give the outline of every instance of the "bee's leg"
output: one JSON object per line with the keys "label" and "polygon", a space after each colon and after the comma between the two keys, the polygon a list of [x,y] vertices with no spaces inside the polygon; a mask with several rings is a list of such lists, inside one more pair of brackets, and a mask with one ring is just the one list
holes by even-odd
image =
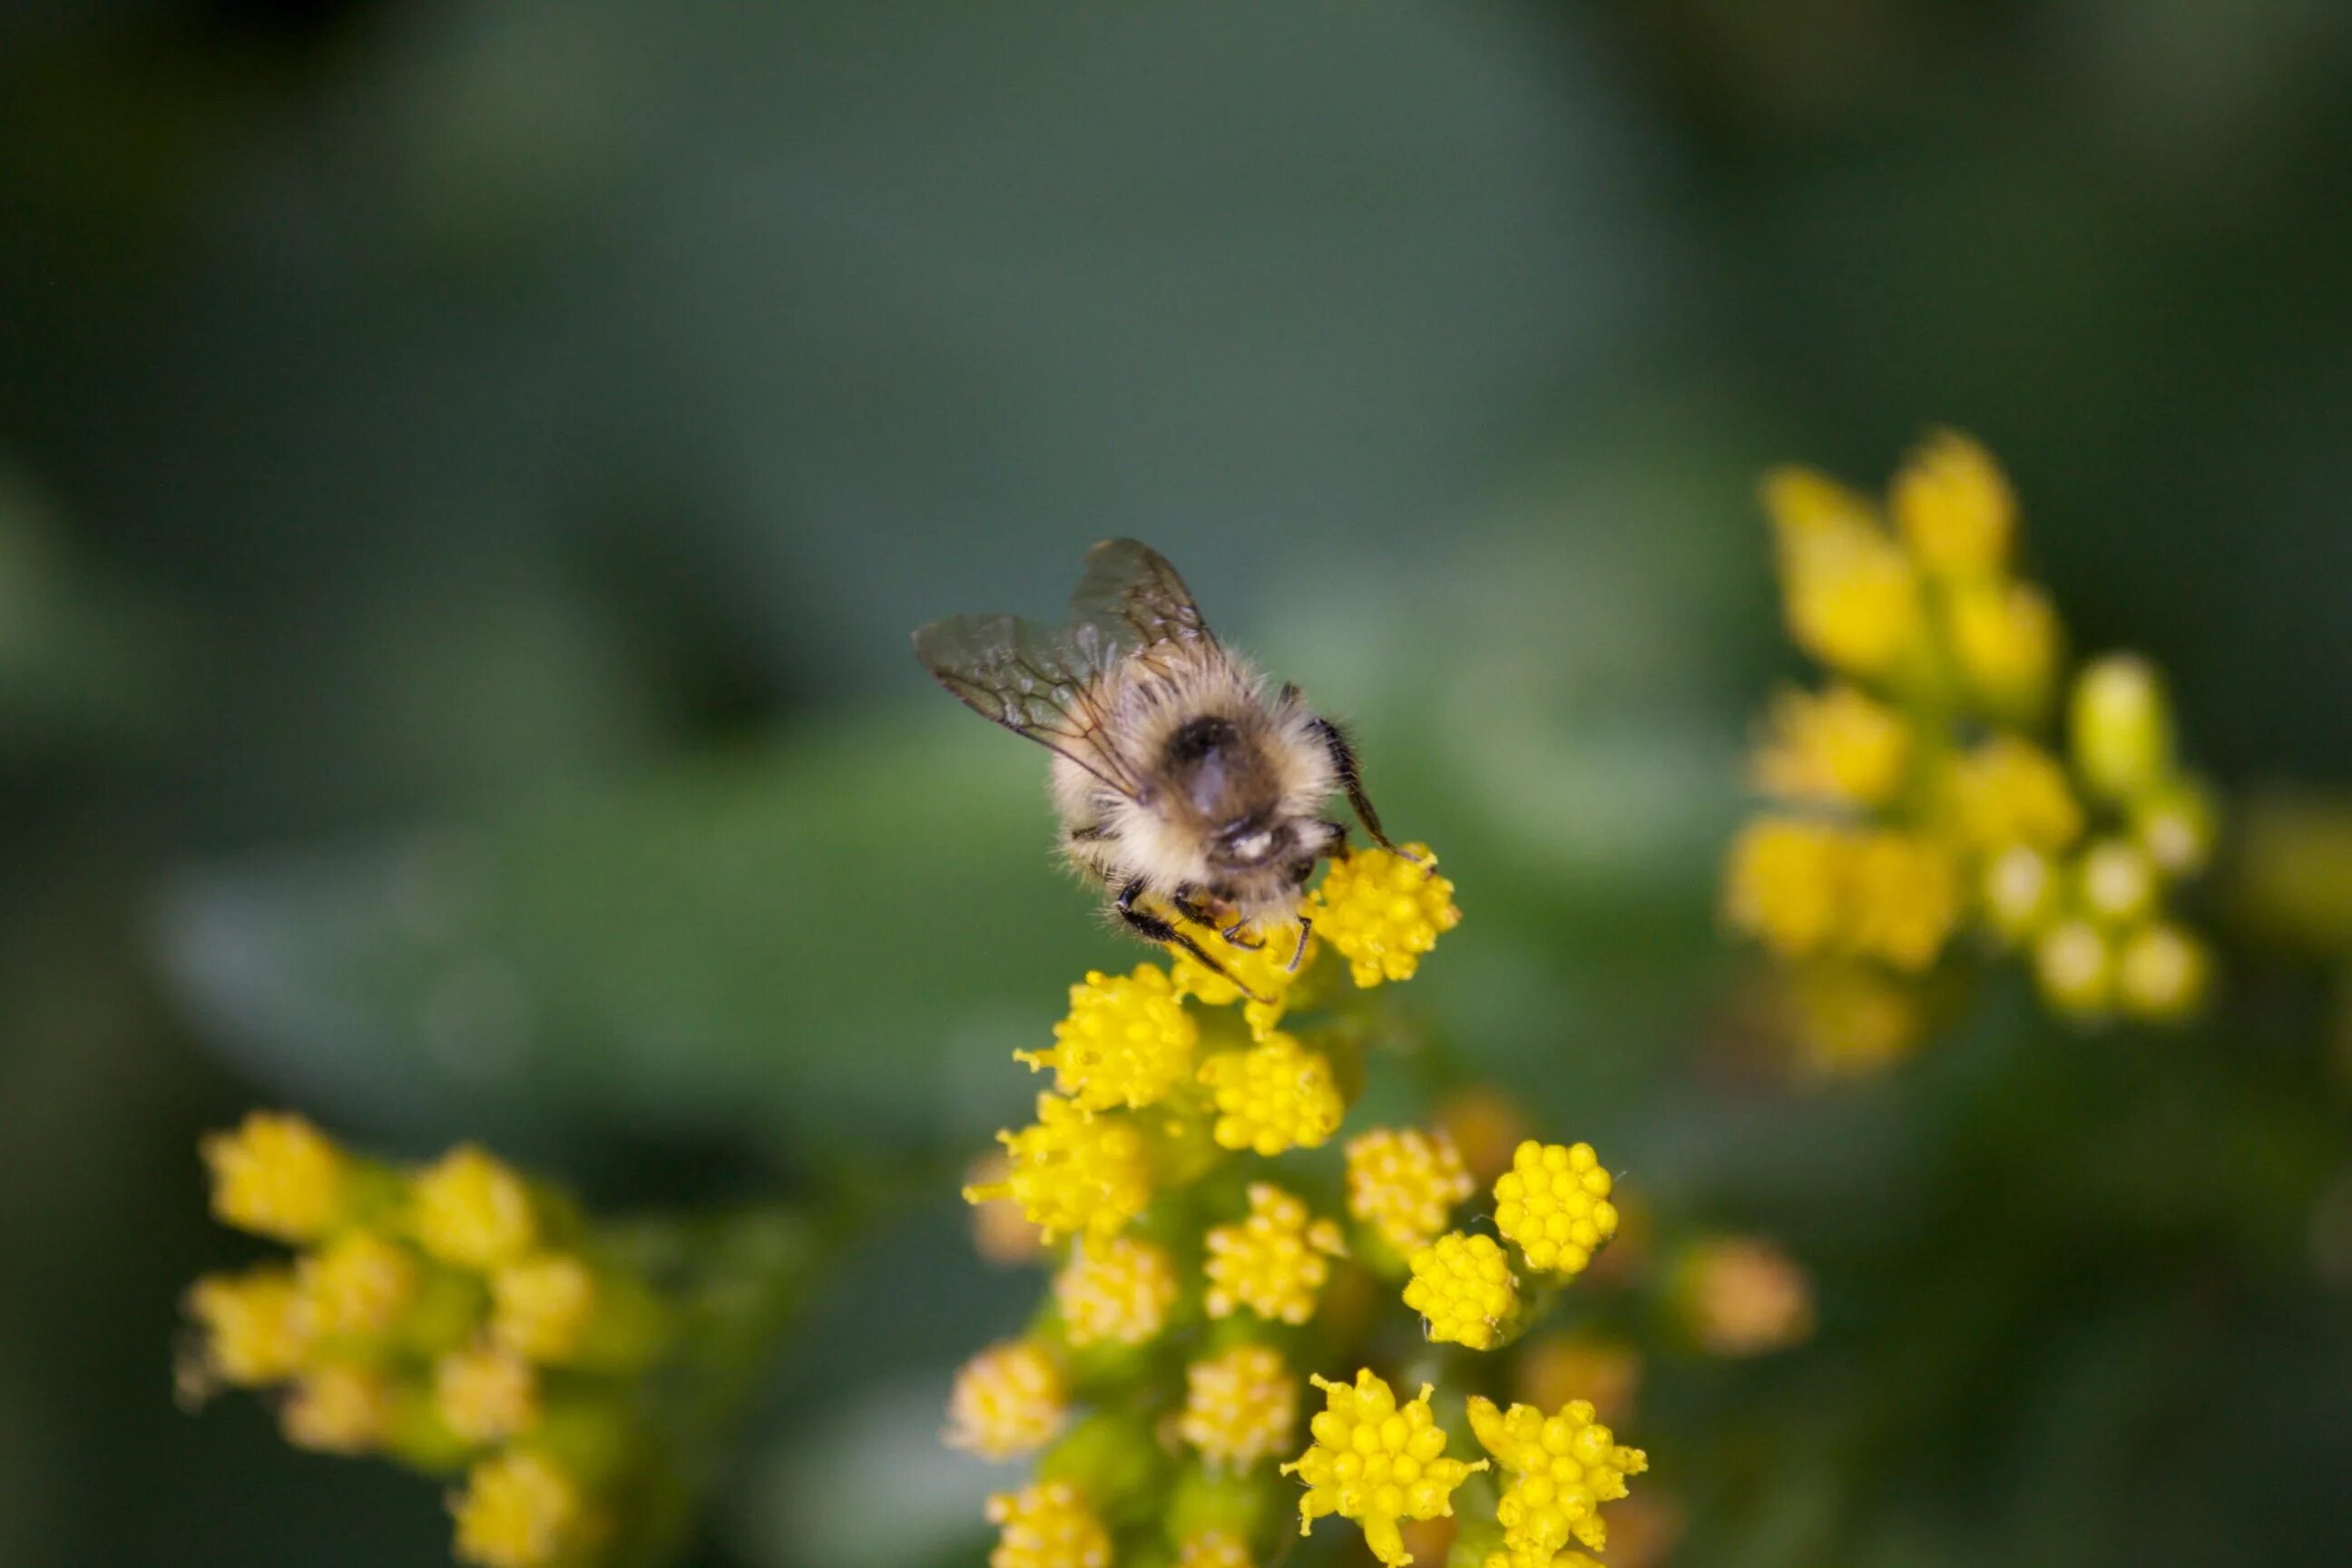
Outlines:
{"label": "bee's leg", "polygon": [[1382,847],[1417,861],[1419,858],[1399,848],[1387,836],[1363,786],[1358,759],[1340,728],[1328,720],[1318,717],[1310,721],[1323,739],[1338,776],[1354,812],[1373,841]]}
{"label": "bee's leg", "polygon": [[1139,877],[1126,883],[1114,902],[1115,910],[1129,928],[1150,942],[1177,945],[1213,973],[1231,983],[1251,1001],[1265,1001],[1246,987],[1182,930],[1152,913],[1135,906],[1135,900],[1144,891],[1144,882]]}
{"label": "bee's leg", "polygon": [[1223,928],[1219,932],[1222,939],[1236,948],[1251,952],[1258,951],[1265,946],[1265,939],[1254,932],[1247,920],[1240,920]]}
{"label": "bee's leg", "polygon": [[1298,969],[1304,958],[1312,927],[1312,921],[1302,914],[1299,919],[1299,933],[1296,949],[1286,966],[1287,972],[1295,973]]}

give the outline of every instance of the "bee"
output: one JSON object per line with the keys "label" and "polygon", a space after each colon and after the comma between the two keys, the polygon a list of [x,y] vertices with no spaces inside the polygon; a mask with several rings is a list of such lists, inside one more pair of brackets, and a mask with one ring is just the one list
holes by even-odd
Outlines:
{"label": "bee", "polygon": [[924,626],[913,637],[918,658],[951,694],[985,717],[1050,749],[1052,794],[1062,822],[1061,852],[1082,877],[1101,886],[1118,920],[1141,939],[1179,947],[1221,975],[1227,973],[1186,928],[1190,925],[1251,950],[1264,945],[1258,928],[1299,925],[1295,970],[1309,932],[1299,906],[1318,860],[1343,849],[1349,828],[1321,815],[1334,795],[1343,793],[1369,837],[1393,850],[1362,784],[1357,756],[1340,727],[1309,709],[1297,685],[1275,688],[1212,634],[1184,584],[1166,558],[1134,540],[1115,539],[1089,550],[1066,624],[1055,628],[1009,616],[955,616]]}

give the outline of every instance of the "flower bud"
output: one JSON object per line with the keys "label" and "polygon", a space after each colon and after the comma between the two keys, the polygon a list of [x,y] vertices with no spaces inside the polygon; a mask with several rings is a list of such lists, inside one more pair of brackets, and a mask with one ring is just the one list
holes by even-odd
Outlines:
{"label": "flower bud", "polygon": [[2092,792],[2115,799],[2132,799],[2162,781],[2172,766],[2172,725],[2168,701],[2156,669],[2145,660],[2126,654],[2105,657],[2087,667],[2076,679],[2072,701],[2072,737],[2077,771]]}

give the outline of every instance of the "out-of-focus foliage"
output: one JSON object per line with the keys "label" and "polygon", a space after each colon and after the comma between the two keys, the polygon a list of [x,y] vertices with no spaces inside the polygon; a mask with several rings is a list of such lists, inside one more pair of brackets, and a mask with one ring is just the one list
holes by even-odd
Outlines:
{"label": "out-of-focus foliage", "polygon": [[[2326,2],[1583,5],[719,6],[110,3],[12,9],[0,29],[0,1561],[433,1563],[447,1521],[399,1476],[285,1451],[254,1408],[173,1409],[167,1350],[181,1281],[247,1258],[204,1225],[194,1134],[268,1100],[408,1155],[481,1137],[614,1208],[839,1190],[933,1170],[937,1205],[876,1225],[787,1346],[703,1557],[749,1568],[977,1562],[986,1473],[934,1446],[950,1368],[1021,1321],[1034,1282],[972,1262],[953,1185],[1018,1100],[1003,1052],[1044,1044],[1073,970],[1134,961],[1052,867],[1038,758],[926,689],[902,639],[938,613],[1051,607],[1087,542],[1132,532],[1171,553],[1225,635],[1356,722],[1390,825],[1444,847],[1467,919],[1413,992],[1461,1058],[1636,1169],[1661,1211],[1771,1235],[1810,1274],[1819,1323],[1800,1349],[1652,1369],[1640,1422],[1692,1564],[2326,1562],[2344,1540],[2352,1208],[2340,940],[2316,873],[2352,764],[2345,598],[2352,336],[2352,19]],[[2220,1021],[2162,1038],[2063,1028],[2000,982],[1930,1053],[1887,1079],[1793,1098],[1765,1073],[1712,898],[1752,706],[1786,674],[1754,474],[1787,457],[1867,474],[1933,421],[1983,436],[2025,496],[2032,568],[2084,647],[2146,649],[2221,790],[2299,779],[2304,817],[2249,816],[2243,876],[2224,846]]]}

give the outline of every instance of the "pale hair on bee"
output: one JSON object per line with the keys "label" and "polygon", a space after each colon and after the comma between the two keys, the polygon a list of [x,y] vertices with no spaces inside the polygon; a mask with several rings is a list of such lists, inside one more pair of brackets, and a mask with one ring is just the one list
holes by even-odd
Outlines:
{"label": "pale hair on bee", "polygon": [[977,712],[1052,750],[1051,782],[1068,862],[1105,889],[1116,916],[1144,940],[1177,945],[1222,975],[1225,969],[1183,928],[1188,923],[1248,947],[1260,928],[1299,925],[1294,968],[1308,934],[1300,906],[1318,858],[1340,853],[1349,829],[1321,815],[1333,795],[1344,793],[1370,837],[1393,850],[1363,787],[1354,750],[1338,725],[1313,711],[1292,683],[1276,688],[1215,638],[1172,565],[1136,540],[1115,539],[1088,551],[1066,625],[1051,627],[1010,616],[953,616],[925,626],[913,638],[919,659],[950,691]]}

